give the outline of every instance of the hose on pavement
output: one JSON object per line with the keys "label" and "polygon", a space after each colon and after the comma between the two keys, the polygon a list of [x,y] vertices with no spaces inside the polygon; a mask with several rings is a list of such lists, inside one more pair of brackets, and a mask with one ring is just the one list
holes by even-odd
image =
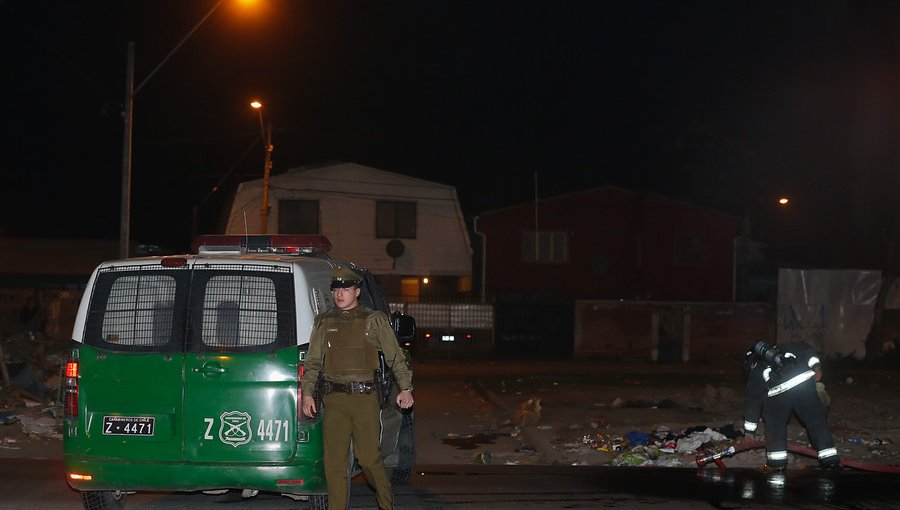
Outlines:
{"label": "hose on pavement", "polygon": [[[761,440],[744,440],[730,447],[723,452],[706,457],[698,457],[697,461],[698,467],[703,467],[706,463],[714,461],[721,469],[723,466],[721,459],[744,451],[765,447],[765,442]],[[867,464],[847,459],[841,458],[841,465],[850,468],[867,471],[900,474],[900,466],[890,465]],[[788,445],[788,450],[794,453],[817,458],[817,452],[811,449],[795,445]]]}

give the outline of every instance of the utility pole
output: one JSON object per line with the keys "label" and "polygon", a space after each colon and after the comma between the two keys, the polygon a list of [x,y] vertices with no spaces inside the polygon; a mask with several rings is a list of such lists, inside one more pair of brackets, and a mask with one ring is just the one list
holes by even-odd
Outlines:
{"label": "utility pole", "polygon": [[124,259],[128,257],[129,253],[131,194],[132,148],[133,108],[134,96],[134,70],[135,46],[134,42],[129,42],[127,50],[126,85],[124,111],[123,147],[121,201],[120,240],[119,256]]}
{"label": "utility pole", "polygon": [[129,42],[128,47],[125,102],[123,111],[124,123],[121,195],[120,246],[120,258],[128,258],[129,252],[131,196],[133,107],[134,97],[143,87],[172,56],[221,5],[226,0],[218,0],[216,4],[208,11],[150,73],[140,84],[134,87],[134,62],[135,46],[134,42]]}
{"label": "utility pole", "polygon": [[267,234],[268,215],[269,203],[268,197],[269,193],[269,185],[271,165],[271,155],[274,148],[272,142],[272,125],[270,120],[265,128],[265,155],[263,187],[261,214],[261,234]]}

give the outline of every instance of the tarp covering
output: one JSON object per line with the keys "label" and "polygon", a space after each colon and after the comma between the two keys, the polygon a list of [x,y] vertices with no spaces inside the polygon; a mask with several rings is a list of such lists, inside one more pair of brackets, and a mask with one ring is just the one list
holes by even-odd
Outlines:
{"label": "tarp covering", "polygon": [[873,270],[818,270],[780,269],[778,282],[777,343],[795,340],[806,341],[824,356],[864,358],[865,353],[865,340],[871,328],[875,303],[881,283],[881,272]]}

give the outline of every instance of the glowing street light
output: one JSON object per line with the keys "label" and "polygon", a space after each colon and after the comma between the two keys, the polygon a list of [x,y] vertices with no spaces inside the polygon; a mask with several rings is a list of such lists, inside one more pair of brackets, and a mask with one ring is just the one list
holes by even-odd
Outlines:
{"label": "glowing street light", "polygon": [[786,195],[780,195],[776,197],[772,195],[767,195],[754,202],[755,207],[747,206],[742,219],[742,232],[734,238],[733,259],[733,270],[732,300],[736,302],[739,298],[745,298],[749,297],[751,276],[748,268],[752,257],[752,252],[757,249],[751,246],[760,242],[759,240],[755,241],[751,233],[751,225],[757,223],[759,219],[767,216],[771,219],[781,219],[775,214],[786,214],[790,208],[791,198]]}
{"label": "glowing street light", "polygon": [[266,125],[264,125],[262,113],[262,103],[258,100],[254,100],[249,104],[253,108],[257,110],[262,139],[265,144],[265,156],[263,185],[262,202],[260,218],[260,233],[267,234],[268,213],[269,205],[268,200],[269,182],[271,166],[271,155],[274,149],[272,142],[272,127],[270,122]]}

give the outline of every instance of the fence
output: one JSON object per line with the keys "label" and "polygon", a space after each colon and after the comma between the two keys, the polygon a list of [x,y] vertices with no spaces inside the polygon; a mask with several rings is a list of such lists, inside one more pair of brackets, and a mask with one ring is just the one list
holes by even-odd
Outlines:
{"label": "fence", "polygon": [[694,360],[739,360],[748,346],[761,339],[774,341],[774,309],[770,303],[633,302],[608,301],[577,301],[575,307],[574,355],[581,358],[642,359],[663,362],[684,362]]}
{"label": "fence", "polygon": [[391,302],[391,310],[411,315],[415,319],[417,328],[416,338],[412,346],[412,350],[416,356],[421,358],[434,357],[459,357],[483,355],[493,351],[495,329],[494,306],[490,304],[444,302],[416,302],[412,303],[400,302]]}

